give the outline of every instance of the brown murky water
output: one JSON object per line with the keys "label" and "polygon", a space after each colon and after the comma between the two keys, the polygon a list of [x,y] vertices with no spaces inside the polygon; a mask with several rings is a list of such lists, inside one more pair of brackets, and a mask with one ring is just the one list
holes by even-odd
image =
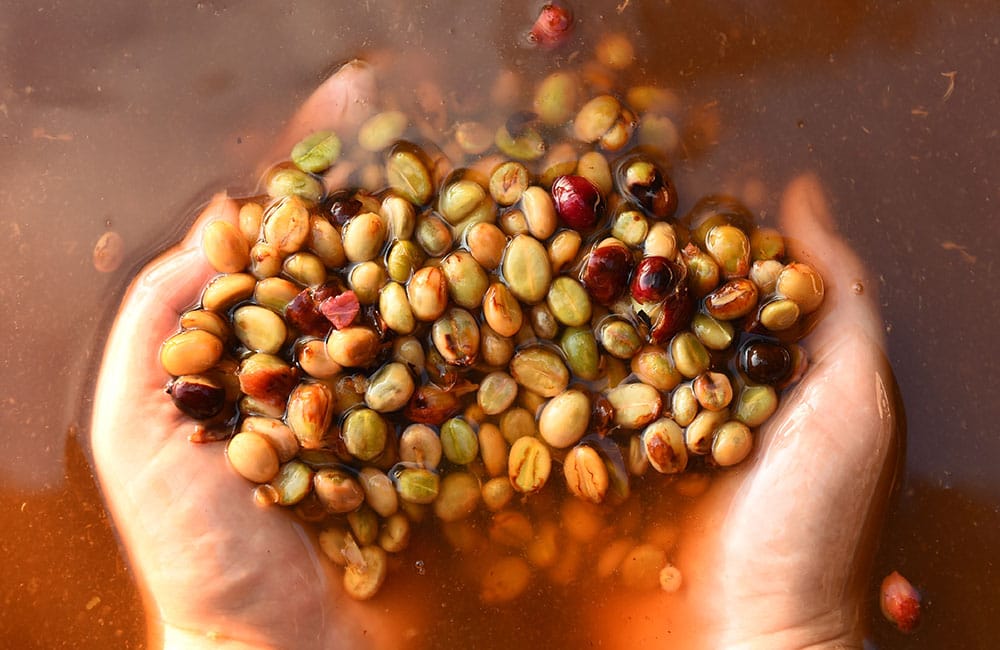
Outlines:
{"label": "brown murky water", "polygon": [[[416,50],[458,88],[473,90],[499,66],[532,62],[510,26],[529,24],[537,3],[342,3],[102,2],[98,6],[17,0],[0,4],[0,274],[0,407],[0,549],[6,561],[0,576],[0,648],[145,647],[144,623],[137,592],[117,548],[88,464],[87,431],[90,395],[104,336],[129,277],[160,248],[180,236],[196,207],[217,188],[253,189],[252,170],[287,116],[336,63],[365,52]],[[579,48],[603,27],[634,33],[645,77],[675,88],[692,105],[716,107],[722,125],[715,144],[690,164],[690,198],[709,188],[753,189],[762,211],[773,213],[781,186],[797,172],[814,169],[829,188],[841,229],[878,278],[891,358],[909,419],[905,472],[886,524],[871,593],[881,576],[897,568],[924,590],[927,619],[915,635],[904,638],[873,614],[870,639],[875,648],[992,647],[1000,578],[993,554],[1000,545],[1000,452],[996,320],[1000,313],[997,284],[1000,102],[1000,7],[992,2],[836,2],[821,10],[791,1],[624,2],[580,9]],[[124,237],[126,260],[118,271],[102,276],[91,265],[92,245],[110,228]],[[470,64],[483,75],[462,72]]]}

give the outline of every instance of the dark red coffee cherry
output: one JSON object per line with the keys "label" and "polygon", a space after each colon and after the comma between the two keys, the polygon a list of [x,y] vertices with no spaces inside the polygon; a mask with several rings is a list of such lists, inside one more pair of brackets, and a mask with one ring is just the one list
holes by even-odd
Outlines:
{"label": "dark red coffee cherry", "polygon": [[570,9],[561,3],[546,3],[541,9],[539,15],[528,36],[530,42],[546,48],[556,47],[567,39],[572,30],[573,22],[573,17]]}
{"label": "dark red coffee cherry", "polygon": [[175,379],[167,389],[173,402],[177,408],[194,419],[204,420],[215,416],[222,410],[225,400],[225,390],[219,383],[212,379],[203,375],[185,375]]}
{"label": "dark red coffee cherry", "polygon": [[792,368],[792,358],[788,349],[779,344],[761,340],[755,340],[744,345],[740,354],[739,361],[741,369],[752,381],[763,384],[778,384],[787,378]]}
{"label": "dark red coffee cherry", "polygon": [[581,176],[571,175],[565,175],[556,178],[552,185],[551,192],[557,213],[562,221],[575,230],[582,231],[590,229],[596,222],[601,200],[600,192],[589,180]]}
{"label": "dark red coffee cherry", "polygon": [[631,252],[624,245],[612,239],[612,243],[599,245],[588,256],[581,273],[580,280],[592,298],[597,302],[604,305],[610,305],[622,295],[628,285],[628,281],[634,262]]}
{"label": "dark red coffee cherry", "polygon": [[650,256],[642,259],[636,268],[631,280],[630,289],[632,297],[639,302],[660,302],[673,292],[681,275],[680,271],[676,264],[664,257]]}

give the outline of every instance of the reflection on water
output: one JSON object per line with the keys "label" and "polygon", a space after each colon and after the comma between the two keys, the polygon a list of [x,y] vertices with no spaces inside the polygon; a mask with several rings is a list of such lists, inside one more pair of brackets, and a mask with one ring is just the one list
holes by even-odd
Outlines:
{"label": "reflection on water", "polygon": [[[431,3],[415,8],[406,3],[200,3],[178,8],[173,4],[109,1],[96,10],[53,2],[22,2],[0,8],[0,239],[0,304],[3,314],[0,462],[0,547],[8,559],[0,584],[4,605],[0,618],[5,647],[134,647],[144,644],[139,600],[121,560],[107,551],[114,542],[75,431],[86,423],[91,385],[108,322],[131,274],[158,249],[179,236],[194,208],[216,188],[252,189],[254,168],[285,118],[332,65],[353,55],[411,48],[409,78],[433,72],[464,94],[475,93],[498,66],[531,64],[534,55],[517,44],[515,25],[529,24],[534,4]],[[937,3],[841,2],[803,9],[802,3],[758,0],[747,2],[591,3],[580,14],[579,47],[601,25],[633,31],[649,78],[679,89],[695,106],[718,115],[720,130],[687,140],[691,161],[676,171],[687,200],[722,186],[747,197],[769,218],[783,183],[802,169],[815,169],[829,186],[841,229],[873,270],[909,423],[906,474],[879,554],[877,579],[896,567],[926,592],[927,621],[913,638],[904,640],[878,619],[872,626],[877,647],[983,647],[993,636],[986,619],[1000,581],[988,558],[998,542],[1000,481],[994,469],[1000,448],[995,432],[998,346],[992,328],[997,309],[995,203],[1000,200],[1000,160],[995,155],[1000,97],[994,74],[1000,59],[1000,9],[985,1],[945,7]],[[123,265],[103,276],[92,269],[91,248],[104,232],[114,229],[125,241]]]}

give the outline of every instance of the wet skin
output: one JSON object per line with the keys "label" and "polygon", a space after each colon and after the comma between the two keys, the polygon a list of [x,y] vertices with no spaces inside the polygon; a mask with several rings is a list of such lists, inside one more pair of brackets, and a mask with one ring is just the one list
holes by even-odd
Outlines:
{"label": "wet skin", "polygon": [[[811,363],[807,374],[760,433],[753,456],[712,484],[682,538],[676,561],[686,580],[677,595],[657,594],[614,603],[592,620],[606,622],[592,631],[605,647],[861,647],[862,593],[883,500],[890,486],[896,445],[891,373],[883,361],[881,325],[869,283],[857,258],[836,234],[818,181],[808,175],[794,180],[784,192],[781,227],[794,245],[792,256],[818,267],[828,284],[823,320],[806,341]],[[98,477],[142,590],[156,643],[173,648],[337,648],[402,647],[412,638],[420,612],[398,590],[387,590],[372,603],[357,603],[342,593],[338,575],[293,517],[254,506],[248,484],[229,468],[217,445],[193,445],[186,439],[193,426],[163,395],[167,378],[158,361],[159,344],[176,329],[178,315],[195,304],[206,281],[215,274],[199,251],[200,231],[212,219],[236,220],[237,206],[224,196],[216,196],[181,243],[145,267],[129,289],[108,340],[97,389],[91,435]],[[376,104],[373,70],[351,63],[324,83],[294,117],[276,151],[283,152],[310,131],[332,127],[347,137]]]}

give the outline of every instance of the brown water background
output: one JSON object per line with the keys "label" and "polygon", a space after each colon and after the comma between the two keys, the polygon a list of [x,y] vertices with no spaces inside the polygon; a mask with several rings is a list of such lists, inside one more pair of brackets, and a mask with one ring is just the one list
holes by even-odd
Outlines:
{"label": "brown water background", "polygon": [[[107,520],[87,459],[87,422],[93,381],[105,334],[129,277],[156,252],[180,236],[198,206],[217,188],[253,189],[253,168],[295,107],[336,63],[365,52],[418,50],[462,91],[481,92],[478,72],[541,60],[517,44],[539,3],[247,2],[0,2],[0,440],[0,648],[128,648],[145,646],[142,607]],[[715,106],[722,121],[716,144],[679,173],[708,189],[744,189],[751,178],[763,213],[773,215],[783,184],[801,171],[816,171],[827,186],[841,231],[865,260],[878,284],[890,355],[909,420],[905,467],[882,539],[871,597],[881,576],[898,568],[924,592],[926,619],[916,634],[904,638],[873,613],[870,640],[878,648],[993,648],[995,614],[1000,604],[1000,470],[997,253],[1000,242],[1000,5],[994,2],[937,2],[647,1],[578,3],[578,48],[593,46],[591,35],[605,28],[633,33],[645,77],[676,89],[687,104]],[[90,258],[95,241],[109,228],[123,235],[126,261],[111,275],[95,272]]]}

